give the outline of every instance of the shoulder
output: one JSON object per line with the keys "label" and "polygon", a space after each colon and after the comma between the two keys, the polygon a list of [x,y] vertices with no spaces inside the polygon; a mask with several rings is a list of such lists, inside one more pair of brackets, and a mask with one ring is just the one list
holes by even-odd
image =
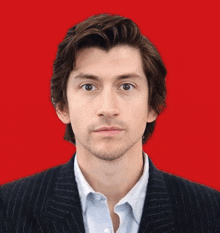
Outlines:
{"label": "shoulder", "polygon": [[168,190],[172,191],[172,194],[177,197],[181,197],[181,199],[185,199],[189,200],[194,199],[199,200],[203,202],[208,202],[219,208],[220,208],[220,192],[216,190],[201,184],[194,182],[188,180],[174,175],[163,172],[163,173]]}
{"label": "shoulder", "polygon": [[175,216],[178,220],[178,223],[183,226],[183,225],[187,226],[196,224],[200,225],[204,227],[214,227],[220,219],[220,192],[204,185],[199,184],[195,182],[190,181],[183,178],[166,173],[163,172],[164,179],[166,184],[172,205],[174,210]]}
{"label": "shoulder", "polygon": [[18,214],[24,211],[28,213],[30,211],[36,213],[41,212],[48,196],[54,184],[54,181],[56,178],[61,166],[56,167],[52,168],[37,174],[24,178],[5,184],[0,187],[0,200],[5,210],[7,218],[12,218]]}

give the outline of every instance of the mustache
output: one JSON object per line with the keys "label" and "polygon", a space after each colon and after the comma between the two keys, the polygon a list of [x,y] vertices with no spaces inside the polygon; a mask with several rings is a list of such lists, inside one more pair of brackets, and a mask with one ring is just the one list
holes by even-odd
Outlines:
{"label": "mustache", "polygon": [[98,123],[91,124],[88,128],[89,130],[89,132],[91,132],[97,129],[98,128],[105,126],[109,127],[114,126],[124,129],[128,128],[127,127],[127,126],[123,121],[117,120],[112,121],[114,120],[109,121],[111,120],[103,120],[102,122]]}

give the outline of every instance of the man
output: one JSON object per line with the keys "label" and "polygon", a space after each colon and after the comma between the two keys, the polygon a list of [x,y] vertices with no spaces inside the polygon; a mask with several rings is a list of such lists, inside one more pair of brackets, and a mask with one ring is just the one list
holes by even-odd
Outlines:
{"label": "man", "polygon": [[48,170],[36,175],[7,184],[1,187],[0,207],[0,215],[1,219],[0,232],[26,233],[47,232],[53,233],[88,232],[146,233],[181,232],[185,233],[200,232],[220,232],[220,193],[214,190],[168,174],[156,169],[147,155],[142,151],[142,147],[152,133],[155,125],[155,120],[165,106],[165,96],[166,92],[165,83],[166,70],[158,52],[148,39],[140,34],[139,30],[135,23],[124,17],[104,14],[90,17],[69,30],[64,40],[60,45],[54,65],[54,71],[51,83],[51,98],[59,118],[66,126],[65,138],[76,145],[76,153],[68,163]]}

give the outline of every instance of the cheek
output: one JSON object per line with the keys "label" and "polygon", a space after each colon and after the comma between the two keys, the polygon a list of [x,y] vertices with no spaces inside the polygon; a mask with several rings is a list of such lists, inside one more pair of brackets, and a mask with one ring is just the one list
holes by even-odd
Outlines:
{"label": "cheek", "polygon": [[146,121],[148,112],[148,108],[147,101],[145,101],[142,99],[140,100],[138,102],[138,100],[133,103],[135,104],[130,105],[127,109],[127,114],[126,112],[127,117],[131,119],[132,121],[136,121],[137,125],[140,121],[140,123],[144,121],[145,123]]}
{"label": "cheek", "polygon": [[75,105],[70,107],[70,112],[69,110],[71,123],[73,128],[81,130],[87,126],[91,120],[91,110],[88,105],[89,104],[85,105],[79,104],[81,105]]}
{"label": "cheek", "polygon": [[124,119],[128,125],[129,130],[132,134],[134,137],[138,135],[142,135],[143,134],[146,127],[147,117],[147,107],[144,107],[143,104],[140,103],[140,104],[132,106],[126,106],[128,107],[124,109],[124,115],[123,113]]}

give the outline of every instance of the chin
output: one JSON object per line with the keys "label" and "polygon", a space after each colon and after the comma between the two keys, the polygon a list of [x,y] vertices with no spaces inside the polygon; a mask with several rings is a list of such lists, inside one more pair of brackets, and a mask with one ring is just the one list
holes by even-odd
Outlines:
{"label": "chin", "polygon": [[[117,145],[111,145],[106,147],[104,146],[101,148],[94,148],[94,147],[89,150],[96,158],[107,161],[111,161],[116,160],[122,157],[129,149],[129,147],[120,147]],[[118,149],[115,149],[116,148]]]}
{"label": "chin", "polygon": [[95,153],[93,153],[94,156],[99,159],[106,161],[113,161],[118,159],[122,157],[123,155],[124,154],[120,154],[116,152],[115,153],[109,152],[111,153],[107,152],[103,152],[105,153],[99,152]]}

